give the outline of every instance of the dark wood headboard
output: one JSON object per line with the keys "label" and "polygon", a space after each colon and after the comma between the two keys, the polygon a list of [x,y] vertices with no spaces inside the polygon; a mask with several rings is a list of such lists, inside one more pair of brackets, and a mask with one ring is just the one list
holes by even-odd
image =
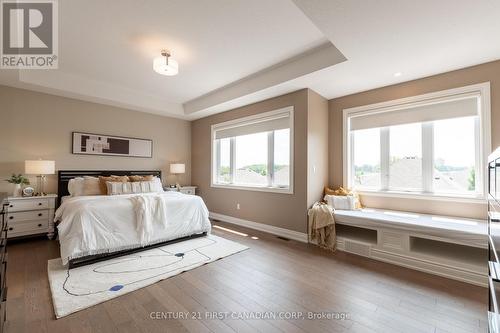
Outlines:
{"label": "dark wood headboard", "polygon": [[141,171],[133,170],[135,171],[119,170],[58,170],[58,199],[57,204],[60,205],[62,197],[69,195],[68,188],[68,184],[69,180],[77,177],[90,176],[94,177],[115,175],[119,176],[130,175],[153,175],[159,177],[161,180],[161,171],[157,170],[151,171]]}

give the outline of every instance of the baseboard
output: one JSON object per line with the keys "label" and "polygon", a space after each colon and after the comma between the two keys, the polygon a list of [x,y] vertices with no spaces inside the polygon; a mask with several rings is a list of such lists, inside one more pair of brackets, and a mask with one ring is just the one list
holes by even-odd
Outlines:
{"label": "baseboard", "polygon": [[261,231],[283,237],[306,243],[308,242],[308,238],[307,234],[291,230],[260,223],[225,215],[217,213],[210,212],[209,217],[213,219],[253,229]]}

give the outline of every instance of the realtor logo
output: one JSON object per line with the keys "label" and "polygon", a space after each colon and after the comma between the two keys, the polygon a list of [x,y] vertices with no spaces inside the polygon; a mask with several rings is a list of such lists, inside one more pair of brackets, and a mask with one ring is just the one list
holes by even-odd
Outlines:
{"label": "realtor logo", "polygon": [[2,22],[1,26],[2,30],[1,35],[1,68],[22,69],[56,69],[58,66],[58,47],[57,2],[54,0],[46,0],[42,1],[36,0],[1,0],[1,18]]}

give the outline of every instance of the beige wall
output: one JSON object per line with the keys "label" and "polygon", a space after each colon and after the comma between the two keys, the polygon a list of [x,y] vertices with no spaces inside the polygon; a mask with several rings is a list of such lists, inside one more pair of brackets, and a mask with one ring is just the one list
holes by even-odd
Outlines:
{"label": "beige wall", "polygon": [[322,200],[324,187],[328,185],[328,120],[328,100],[327,100],[312,90],[308,90],[308,95],[307,148],[308,146],[307,157],[308,166],[307,171],[308,175],[307,182],[307,207],[313,206],[314,202]]}
{"label": "beige wall", "polygon": [[[329,124],[330,132],[329,143],[330,147],[329,162],[329,181],[332,186],[342,185],[343,166],[342,157],[342,147],[343,143],[342,132],[342,110],[348,108],[376,103],[448,89],[484,82],[491,81],[491,103],[492,149],[500,145],[500,61],[493,62],[446,73],[434,76],[368,91],[335,99],[329,100]],[[477,204],[423,200],[414,200],[379,197],[364,197],[364,203],[372,207],[379,207],[389,209],[395,209],[419,212],[485,218],[485,204]]]}
{"label": "beige wall", "polygon": [[[306,232],[307,201],[307,124],[308,90],[304,89],[299,91],[253,104],[233,110],[197,120],[192,123],[192,182],[199,187],[199,193],[203,198],[210,211],[217,213],[301,232]],[[294,106],[294,194],[273,193],[231,189],[214,188],[210,187],[211,159],[211,125],[230,120],[282,108],[289,106]],[[238,202],[240,206],[240,210],[235,209]]]}
{"label": "beige wall", "polygon": [[[0,86],[0,180],[8,177],[12,172],[23,173],[25,159],[55,159],[57,169],[161,169],[164,173],[164,183],[174,182],[172,175],[166,178],[169,162],[185,162],[187,173],[180,179],[181,183],[192,183],[199,186],[199,191],[211,211],[218,213],[301,232],[306,232],[306,214],[308,206],[320,198],[327,175],[331,186],[342,185],[342,109],[370,104],[483,82],[491,81],[492,135],[492,148],[500,146],[500,60],[482,65],[330,100],[328,104],[328,127],[325,112],[326,101],[314,92],[306,89],[191,122],[186,121],[24,90]],[[210,187],[210,169],[211,157],[210,126],[216,123],[282,108],[291,105],[295,108],[294,194],[284,194],[224,189]],[[154,141],[153,159],[71,155],[71,131],[84,131],[114,135],[149,138]],[[484,204],[389,198],[373,196],[363,198],[365,204],[372,207],[470,217],[485,217],[485,208]],[[50,176],[47,190],[54,192],[56,176]],[[0,184],[0,191],[10,191],[12,187],[3,180]],[[328,143],[324,138],[328,131]],[[238,202],[241,210],[235,209]]]}
{"label": "beige wall", "polygon": [[[186,174],[178,179],[183,183],[190,184],[190,168],[191,124],[187,121],[165,117],[67,98],[3,86],[0,86],[0,179],[4,179],[14,172],[24,174],[24,160],[41,158],[56,161],[56,169],[79,169],[156,170],[161,169],[163,173],[163,183],[174,182],[174,178],[168,175],[169,162],[186,162]],[[80,131],[93,133],[153,139],[153,158],[141,158],[71,155],[71,131]],[[56,175],[48,177],[48,191],[56,192]],[[11,186],[4,181],[0,181],[0,191],[11,191]]]}

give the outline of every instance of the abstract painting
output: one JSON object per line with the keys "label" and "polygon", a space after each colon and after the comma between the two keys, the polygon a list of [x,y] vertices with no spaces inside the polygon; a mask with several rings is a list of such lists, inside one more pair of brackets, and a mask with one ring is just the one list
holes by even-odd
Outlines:
{"label": "abstract painting", "polygon": [[96,134],[77,132],[73,132],[72,141],[72,154],[94,155],[121,156],[151,158],[152,156],[152,140],[135,138],[131,138]]}

